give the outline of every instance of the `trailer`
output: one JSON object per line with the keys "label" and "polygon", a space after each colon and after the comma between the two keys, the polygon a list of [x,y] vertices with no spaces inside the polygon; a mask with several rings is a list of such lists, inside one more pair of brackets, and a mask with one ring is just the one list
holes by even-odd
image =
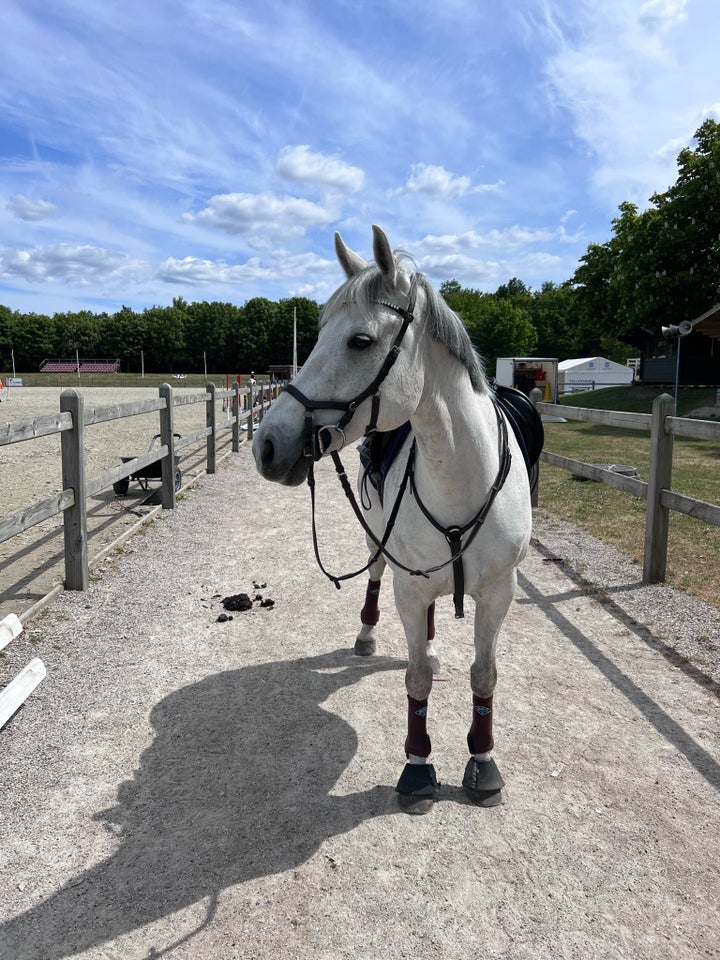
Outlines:
{"label": "trailer", "polygon": [[543,390],[543,401],[556,403],[558,392],[558,358],[519,357],[521,358],[497,358],[495,381],[502,386],[513,387],[528,395],[536,387]]}

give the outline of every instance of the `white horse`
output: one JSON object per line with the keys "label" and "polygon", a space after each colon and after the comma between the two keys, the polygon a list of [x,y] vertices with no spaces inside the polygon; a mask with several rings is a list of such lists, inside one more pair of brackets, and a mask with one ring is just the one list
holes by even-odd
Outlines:
{"label": "white horse", "polygon": [[468,741],[470,755],[462,784],[473,801],[481,805],[499,804],[504,783],[492,756],[493,693],[496,683],[496,641],[516,588],[516,570],[528,547],[532,522],[530,488],[525,463],[463,324],[421,274],[407,275],[381,228],[373,226],[375,264],[368,265],[335,234],[335,249],[348,280],[331,296],[322,313],[317,343],[301,371],[266,415],[255,435],[253,450],[260,474],[270,480],[293,486],[312,476],[313,461],[331,453],[340,474],[338,450],[366,436],[378,437],[409,422],[411,429],[387,474],[381,496],[361,470],[361,502],[371,556],[368,588],[354,651],[363,656],[374,652],[380,580],[387,561],[393,566],[395,603],[407,638],[408,731],[405,746],[407,762],[396,788],[401,806],[410,813],[428,812],[439,789],[430,756],[431,746],[426,727],[427,704],[437,666],[434,645],[434,602],[439,596],[454,594],[456,616],[463,616],[463,595],[475,600],[474,657],[469,676],[474,703]]}

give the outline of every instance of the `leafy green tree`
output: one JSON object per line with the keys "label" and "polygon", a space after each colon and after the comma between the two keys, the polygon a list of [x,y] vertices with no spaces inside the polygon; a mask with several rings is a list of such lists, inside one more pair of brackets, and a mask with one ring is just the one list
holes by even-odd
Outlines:
{"label": "leafy green tree", "polygon": [[0,371],[12,371],[12,357],[11,352],[12,348],[10,336],[10,329],[12,321],[12,313],[10,309],[4,305],[0,305]]}
{"label": "leafy green tree", "polygon": [[240,309],[232,303],[212,302],[198,302],[188,305],[177,299],[172,302],[176,308],[183,309],[185,316],[185,346],[183,362],[188,371],[199,372],[204,371],[204,354],[207,360],[208,373],[227,372],[232,369],[232,348],[231,339],[238,324]]}
{"label": "leafy green tree", "polygon": [[648,332],[658,331],[662,325],[697,317],[720,299],[720,123],[707,119],[696,132],[694,149],[686,148],[678,155],[678,175],[676,183],[663,193],[651,196],[649,208],[640,214],[632,203],[620,204],[620,215],[613,220],[613,237],[603,245],[591,244],[574,275],[581,327],[589,337],[594,330],[595,341],[617,338],[631,339],[638,327]]}
{"label": "leafy green tree", "polygon": [[577,356],[578,338],[577,309],[574,290],[568,282],[560,285],[550,282],[544,282],[540,290],[533,293],[529,308],[531,319],[537,333],[537,343],[535,349],[538,356],[555,357],[561,360]]}
{"label": "leafy green tree", "polygon": [[278,305],[265,298],[257,297],[247,301],[240,311],[238,328],[235,333],[235,340],[233,353],[234,359],[233,367],[240,372],[254,371],[261,374],[267,371],[269,364],[273,362],[272,355],[275,345],[270,342],[271,332],[276,324]]}
{"label": "leafy green tree", "polygon": [[10,346],[15,352],[16,369],[34,370],[38,369],[43,360],[52,357],[55,353],[54,318],[46,315],[33,313],[23,314],[16,310],[12,315],[9,325],[9,336]]}
{"label": "leafy green tree", "polygon": [[532,356],[537,343],[537,335],[528,311],[508,300],[497,299],[490,294],[483,299],[481,314],[478,320],[468,327],[472,340],[484,360],[488,373],[494,374],[497,357],[518,356]]}
{"label": "leafy green tree", "polygon": [[140,371],[142,364],[141,354],[145,347],[145,341],[146,325],[143,316],[124,304],[119,311],[105,318],[103,326],[103,340],[102,355],[112,359],[119,358],[122,371]]}
{"label": "leafy green tree", "polygon": [[463,288],[455,279],[441,284],[440,292],[450,307],[460,315],[476,348],[483,358],[489,374],[494,374],[496,358],[503,356],[530,356],[535,348],[537,336],[528,308],[514,302],[514,297],[531,307],[533,295],[521,281],[513,280],[503,289],[505,295],[501,297],[476,290]]}
{"label": "leafy green tree", "polygon": [[271,333],[271,340],[273,347],[273,356],[272,363],[285,364],[292,364],[293,336],[293,313],[297,316],[297,341],[298,363],[301,367],[314,347],[318,335],[319,307],[315,301],[302,297],[280,299],[277,306],[276,318]]}
{"label": "leafy green tree", "polygon": [[172,372],[177,358],[181,355],[184,347],[184,332],[185,312],[175,307],[162,307],[154,306],[143,311],[144,339],[146,354],[146,368],[161,372],[166,371]]}
{"label": "leafy green tree", "polygon": [[53,318],[53,322],[55,334],[55,345],[54,352],[60,357],[74,357],[77,350],[81,358],[93,358],[99,356],[101,349],[101,327],[98,316],[86,310],[76,312],[56,313]]}
{"label": "leafy green tree", "polygon": [[533,297],[532,290],[519,278],[513,277],[505,284],[500,285],[495,292],[495,298],[501,300],[508,300],[518,306],[530,311]]}
{"label": "leafy green tree", "polygon": [[455,279],[441,283],[440,293],[452,310],[458,314],[469,329],[479,322],[482,310],[482,302],[487,295],[476,289],[463,288]]}

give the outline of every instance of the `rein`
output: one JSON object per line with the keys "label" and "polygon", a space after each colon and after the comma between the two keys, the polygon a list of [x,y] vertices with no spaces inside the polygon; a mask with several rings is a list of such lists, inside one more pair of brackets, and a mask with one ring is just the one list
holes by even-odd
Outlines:
{"label": "rein", "polygon": [[[509,448],[506,420],[493,397],[493,403],[498,425],[498,444],[499,466],[495,479],[483,503],[471,520],[461,526],[455,525],[445,527],[434,518],[420,498],[414,479],[416,440],[412,443],[403,477],[386,527],[381,540],[377,537],[368,524],[359,506],[338,453],[333,451],[331,455],[344,492],[362,528],[378,549],[366,565],[354,572],[338,576],[331,575],[324,567],[319,552],[316,527],[315,482],[312,465],[307,480],[311,491],[312,533],[314,550],[317,563],[322,572],[340,589],[342,581],[354,578],[367,570],[382,555],[397,567],[413,576],[421,576],[426,578],[452,564],[454,580],[453,598],[456,618],[464,618],[464,571],[462,558],[475,539],[507,477],[512,459]],[[401,502],[408,484],[411,492],[426,519],[444,535],[450,547],[451,555],[447,560],[425,569],[414,569],[401,562],[387,550],[386,545],[393,530]],[[470,534],[463,545],[462,538],[465,534]]]}

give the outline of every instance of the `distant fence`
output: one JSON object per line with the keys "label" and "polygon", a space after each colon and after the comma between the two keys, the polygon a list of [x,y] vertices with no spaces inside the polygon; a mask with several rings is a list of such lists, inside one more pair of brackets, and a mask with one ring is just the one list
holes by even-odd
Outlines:
{"label": "distant fence", "polygon": [[539,402],[536,407],[541,413],[576,421],[595,423],[627,429],[650,432],[650,465],[648,482],[544,450],[541,455],[542,461],[588,479],[599,481],[646,501],[643,580],[646,584],[664,582],[666,573],[669,520],[670,511],[675,511],[720,527],[720,506],[674,492],[671,488],[674,435],[720,442],[720,422],[674,417],[675,401],[671,396],[662,393],[654,401],[651,415],[583,408]]}
{"label": "distant fence", "polygon": [[606,388],[627,387],[631,381],[626,380],[620,381],[612,381],[598,380],[589,378],[585,379],[572,379],[564,380],[561,372],[558,378],[558,393],[562,395],[577,392],[583,392],[591,390],[601,390]]}
{"label": "distant fence", "polygon": [[[0,422],[0,446],[61,434],[62,491],[0,519],[0,544],[59,514],[63,514],[65,589],[86,590],[89,576],[87,500],[154,463],[160,462],[161,504],[163,509],[173,509],[176,503],[175,458],[180,450],[206,440],[206,472],[212,474],[216,469],[219,440],[224,432],[230,431],[232,452],[239,451],[242,422],[246,422],[248,439],[253,437],[253,418],[262,419],[265,407],[278,395],[278,386],[257,384],[242,390],[236,384],[232,390],[221,390],[209,382],[204,393],[175,395],[172,386],[166,383],[159,386],[159,398],[100,407],[86,407],[81,391],[66,389],[60,396],[60,413],[40,417]],[[153,412],[158,412],[160,445],[148,452],[111,469],[93,480],[85,476],[84,429],[95,424]],[[173,412],[176,406],[194,403],[206,403],[205,427],[191,435],[180,437],[174,433]],[[233,415],[227,422],[219,423],[216,414],[219,399],[230,403]]]}

